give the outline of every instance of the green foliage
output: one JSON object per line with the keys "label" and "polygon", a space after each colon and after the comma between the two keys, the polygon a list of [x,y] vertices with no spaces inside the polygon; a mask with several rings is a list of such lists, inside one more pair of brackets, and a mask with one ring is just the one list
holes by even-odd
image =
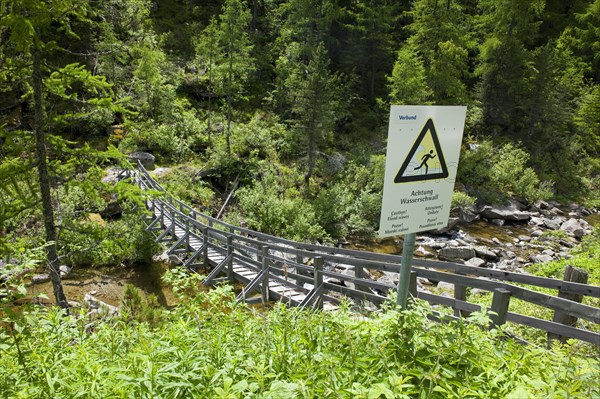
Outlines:
{"label": "green foliage", "polygon": [[504,145],[498,148],[493,145],[491,141],[485,140],[483,142],[475,144],[476,148],[472,150],[466,150],[462,152],[458,172],[458,180],[472,189],[477,196],[485,201],[497,202],[507,197],[518,196],[532,202],[543,199],[549,199],[551,195],[551,182],[541,182],[533,169],[527,166],[529,154],[522,149],[510,143]]}
{"label": "green foliage", "polygon": [[472,207],[476,203],[476,199],[472,197],[466,193],[461,191],[455,191],[452,195],[451,204],[451,208],[461,207],[466,208]]}
{"label": "green foliage", "polygon": [[385,163],[385,156],[373,156],[368,165],[350,163],[335,183],[330,187],[320,191],[314,202],[314,205],[318,220],[328,233],[333,237],[343,237],[349,234],[357,236],[372,237],[375,233],[379,220]]}
{"label": "green foliage", "polygon": [[131,284],[126,284],[120,306],[121,317],[125,320],[134,321],[138,323],[147,323],[151,326],[157,326],[161,319],[161,313],[156,296],[153,293],[146,297],[139,288]]}
{"label": "green foliage", "polygon": [[427,104],[431,91],[426,82],[425,69],[421,58],[413,47],[409,46],[405,46],[398,52],[396,61],[391,75],[388,79],[388,86],[390,93],[390,102],[394,104]]}
{"label": "green foliage", "polygon": [[[164,322],[153,327],[133,320],[116,320],[96,324],[90,329],[88,320],[68,317],[54,310],[27,313],[24,318],[0,334],[0,395],[7,398],[64,397],[109,398],[133,397],[210,398],[430,398],[527,398],[550,397],[597,398],[600,394],[600,387],[596,378],[600,365],[597,359],[578,355],[575,347],[556,347],[550,350],[531,346],[527,347],[499,337],[498,331],[487,332],[475,324],[460,323],[436,324],[427,319],[428,308],[420,304],[407,311],[398,312],[392,306],[370,318],[357,317],[346,308],[336,312],[309,312],[277,306],[262,314],[237,304],[231,290],[218,289],[200,293],[175,309],[163,313]],[[475,315],[473,320],[486,321],[485,315]],[[185,274],[175,280],[186,280]]]}
{"label": "green foliage", "polygon": [[239,215],[228,215],[228,220],[235,223],[242,223],[248,227],[268,234],[280,236],[301,241],[308,241],[326,237],[325,233],[320,225],[312,205],[301,197],[293,182],[297,180],[297,175],[281,176],[271,168],[266,167],[262,172],[262,177],[250,187],[242,187],[234,194],[238,202]]}

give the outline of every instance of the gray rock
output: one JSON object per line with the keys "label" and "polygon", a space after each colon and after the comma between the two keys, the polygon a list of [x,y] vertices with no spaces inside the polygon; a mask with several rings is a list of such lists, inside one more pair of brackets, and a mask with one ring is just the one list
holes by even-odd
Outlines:
{"label": "gray rock", "polygon": [[433,257],[434,255],[434,254],[428,251],[422,246],[420,245],[414,252],[415,255],[422,257]]}
{"label": "gray rock", "polygon": [[486,261],[483,259],[476,257],[470,259],[465,262],[465,265],[477,267],[483,267],[486,265]]}
{"label": "gray rock", "polygon": [[450,217],[448,220],[448,225],[439,229],[431,230],[428,233],[436,235],[447,234],[454,229],[459,222],[459,218]]}
{"label": "gray rock", "polygon": [[552,256],[556,255],[555,254],[555,252],[553,250],[549,249],[544,249],[546,250],[542,251],[542,254]]}
{"label": "gray rock", "polygon": [[434,241],[434,242],[428,244],[429,247],[435,250],[438,250],[446,247],[447,245],[447,243],[438,241]]}
{"label": "gray rock", "polygon": [[530,219],[532,215],[528,212],[522,211],[513,206],[494,206],[486,205],[481,209],[480,213],[481,217],[484,217],[488,219],[499,219],[511,221],[526,221]]}
{"label": "gray rock", "polygon": [[551,218],[553,219],[548,218],[544,218],[544,224],[547,228],[552,230],[556,230],[560,229],[562,221],[562,219],[560,218]]}
{"label": "gray rock", "polygon": [[50,277],[49,274],[37,274],[39,275],[34,275],[31,280],[32,284],[41,284],[50,281]]}
{"label": "gray rock", "polygon": [[157,167],[153,172],[153,174],[157,177],[162,177],[169,173],[172,169],[173,168],[165,167]]}
{"label": "gray rock", "polygon": [[453,247],[449,248],[445,248],[441,249],[438,253],[438,257],[443,260],[447,260],[450,261],[460,259],[464,260],[472,258],[476,256],[475,248],[470,247]]}
{"label": "gray rock", "polygon": [[532,237],[524,235],[519,235],[518,238],[520,241],[525,242],[530,242],[532,239]]}
{"label": "gray rock", "polygon": [[71,271],[71,269],[69,266],[65,265],[61,265],[58,270],[61,278],[66,278],[64,277],[68,276]]}
{"label": "gray rock", "polygon": [[478,219],[478,215],[474,206],[470,206],[472,207],[457,207],[456,213],[458,217],[458,221],[461,223],[470,223]]}
{"label": "gray rock", "polygon": [[503,219],[491,219],[490,218],[489,223],[499,227],[504,226],[505,222],[505,220]]}
{"label": "gray rock", "polygon": [[587,222],[573,218],[566,220],[560,227],[560,230],[565,232],[567,234],[575,237],[581,239],[585,235],[585,231],[588,226]]}
{"label": "gray rock", "polygon": [[544,232],[540,229],[537,229],[532,232],[531,231],[531,236],[534,237],[538,237],[542,236]]}
{"label": "gray rock", "polygon": [[134,152],[129,155],[128,158],[135,165],[133,166],[137,165],[138,161],[141,163],[143,167],[149,170],[153,169],[154,168],[155,158],[152,154],[145,152]]}
{"label": "gray rock", "polygon": [[[347,269],[340,272],[343,275],[349,276],[354,278],[355,276],[354,270]],[[355,284],[351,282],[347,281],[344,281],[344,285],[349,288],[352,289],[356,289]]]}
{"label": "gray rock", "polygon": [[545,254],[539,254],[531,257],[531,261],[534,263],[546,263],[551,261],[554,260],[552,256]]}
{"label": "gray rock", "polygon": [[[377,282],[384,284],[386,284],[392,286],[396,286],[398,281],[397,273],[391,273],[389,274],[385,273],[383,275],[377,279]],[[389,275],[391,274],[395,274],[396,274],[396,278],[394,280],[394,277]]]}
{"label": "gray rock", "polygon": [[492,251],[485,247],[481,247],[479,246],[474,248],[476,253],[476,256],[480,258],[491,260],[496,260],[498,256],[497,255],[496,253]]}
{"label": "gray rock", "polygon": [[447,292],[453,292],[454,290],[454,284],[446,282],[441,281],[437,283],[437,288]]}
{"label": "gray rock", "polygon": [[119,180],[118,176],[121,171],[120,169],[113,168],[109,168],[111,169],[106,170],[106,175],[102,177],[101,181],[104,183],[116,184]]}

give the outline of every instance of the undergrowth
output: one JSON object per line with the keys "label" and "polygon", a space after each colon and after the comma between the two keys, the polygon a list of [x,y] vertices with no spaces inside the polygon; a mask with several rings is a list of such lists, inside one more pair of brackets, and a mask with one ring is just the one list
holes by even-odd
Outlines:
{"label": "undergrowth", "polygon": [[[518,344],[501,338],[501,330],[485,331],[475,324],[460,322],[438,324],[427,320],[428,306],[419,303],[410,310],[401,312],[389,305],[369,319],[356,315],[347,306],[336,312],[303,311],[279,306],[262,313],[235,302],[233,290],[227,286],[190,295],[190,289],[199,279],[175,271],[167,276],[178,294],[187,299],[177,308],[160,313],[160,320],[153,319],[151,323],[127,315],[103,321],[91,320],[83,315],[67,317],[56,309],[34,309],[6,322],[7,328],[0,334],[0,397],[11,398],[321,398],[600,398],[599,360],[582,356],[571,346],[556,347],[551,350]],[[472,317],[479,322],[488,322],[486,315],[476,314]]]}

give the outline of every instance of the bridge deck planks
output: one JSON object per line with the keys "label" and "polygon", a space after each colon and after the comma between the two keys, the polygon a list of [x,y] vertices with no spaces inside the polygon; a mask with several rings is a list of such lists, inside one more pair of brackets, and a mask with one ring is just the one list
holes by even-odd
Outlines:
{"label": "bridge deck planks", "polygon": [[[291,282],[271,276],[268,281],[269,297],[285,303],[289,303],[297,306],[306,298],[307,294],[300,290],[298,286]],[[160,218],[164,217],[164,221],[163,231],[171,227],[174,222],[171,241],[175,242],[186,235],[186,231],[185,221],[178,220],[176,216],[174,221],[169,213],[168,209],[162,201],[154,199],[151,207],[155,218]],[[232,268],[235,280],[247,284],[255,279],[258,275],[258,270],[240,260],[234,256],[232,264]],[[212,268],[218,265],[227,257],[226,251],[214,245],[209,245],[207,252],[209,263]],[[204,242],[204,238],[201,233],[194,229],[190,229],[188,253],[192,254],[201,248]],[[164,209],[164,216],[161,211]]]}

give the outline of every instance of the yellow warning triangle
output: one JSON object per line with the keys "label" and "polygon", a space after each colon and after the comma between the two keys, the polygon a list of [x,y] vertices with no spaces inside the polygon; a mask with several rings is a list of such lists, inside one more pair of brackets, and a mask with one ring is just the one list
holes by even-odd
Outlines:
{"label": "yellow warning triangle", "polygon": [[447,178],[449,174],[433,121],[429,118],[422,129],[394,179],[394,183],[399,183],[431,180]]}

